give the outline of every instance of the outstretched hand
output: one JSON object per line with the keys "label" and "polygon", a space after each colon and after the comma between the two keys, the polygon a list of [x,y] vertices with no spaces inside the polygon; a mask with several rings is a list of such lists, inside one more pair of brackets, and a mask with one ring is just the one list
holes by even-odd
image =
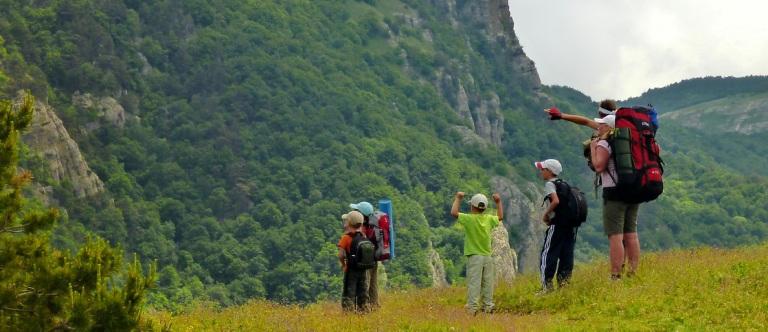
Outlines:
{"label": "outstretched hand", "polygon": [[562,114],[559,109],[553,107],[553,108],[543,110],[550,116],[550,120],[558,120],[562,118]]}
{"label": "outstretched hand", "polygon": [[456,193],[455,197],[460,200],[464,198],[465,194],[464,192],[456,192]]}
{"label": "outstretched hand", "polygon": [[499,194],[498,193],[494,193],[492,196],[493,199],[496,204],[498,204],[501,200],[501,198]]}

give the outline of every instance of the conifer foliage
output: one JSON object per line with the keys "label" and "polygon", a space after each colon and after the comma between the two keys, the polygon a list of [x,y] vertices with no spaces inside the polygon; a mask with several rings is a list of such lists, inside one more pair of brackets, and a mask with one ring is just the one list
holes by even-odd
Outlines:
{"label": "conifer foliage", "polygon": [[42,210],[27,206],[22,194],[24,186],[32,180],[31,172],[17,169],[20,133],[31,124],[34,110],[34,99],[28,94],[15,103],[9,100],[0,100],[0,329],[17,331],[84,330],[105,330],[114,331],[140,328],[140,313],[145,290],[153,285],[155,277],[153,266],[145,276],[137,259],[123,271],[121,250],[111,247],[104,239],[88,238],[76,254],[52,248],[49,239],[50,230],[59,216],[57,209]]}

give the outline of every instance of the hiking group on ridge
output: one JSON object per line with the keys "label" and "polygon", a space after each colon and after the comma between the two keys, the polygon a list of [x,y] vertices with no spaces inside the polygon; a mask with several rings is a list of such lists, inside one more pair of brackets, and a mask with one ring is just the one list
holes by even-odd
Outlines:
{"label": "hiking group on ridge", "polygon": [[[545,110],[551,120],[562,120],[591,128],[596,132],[583,145],[587,165],[595,172],[595,189],[601,188],[603,200],[602,216],[603,228],[609,244],[610,280],[617,280],[624,276],[632,276],[637,272],[640,255],[640,244],[637,232],[637,218],[640,204],[656,199],[663,191],[663,162],[659,156],[660,149],[655,139],[658,123],[654,107],[617,107],[615,100],[602,100],[597,108],[599,117],[591,119],[583,116],[563,113],[555,107]],[[375,210],[368,201],[350,205],[351,211],[343,216],[344,233],[338,243],[340,260],[344,274],[344,285],[342,295],[342,308],[347,311],[366,312],[379,308],[377,277],[378,262],[385,261],[394,255],[390,242],[390,222],[388,214]],[[587,218],[587,201],[585,193],[560,178],[564,166],[556,158],[533,162],[545,182],[543,208],[541,222],[547,225],[540,257],[541,294],[554,291],[556,277],[558,288],[567,285],[572,275],[575,244],[579,227]],[[466,193],[459,191],[455,194],[449,215],[456,219],[456,226],[464,231],[464,255],[467,259],[466,268],[467,297],[466,308],[471,315],[480,312],[490,313],[494,311],[493,294],[496,281],[492,251],[492,231],[503,223],[504,213],[500,195],[496,192],[492,196],[496,209],[496,214],[485,214],[489,206],[487,197],[482,192],[471,196],[469,213],[459,212]],[[624,272],[626,260],[629,269]]]}

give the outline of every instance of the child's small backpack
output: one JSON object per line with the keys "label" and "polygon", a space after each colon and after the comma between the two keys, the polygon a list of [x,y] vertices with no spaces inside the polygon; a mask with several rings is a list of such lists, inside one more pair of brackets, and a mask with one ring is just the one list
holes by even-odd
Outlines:
{"label": "child's small backpack", "polygon": [[[579,227],[587,218],[588,209],[586,195],[577,187],[573,187],[561,179],[558,179],[553,182],[555,185],[558,198],[560,202],[554,211],[555,215],[552,221],[553,224],[575,227]],[[545,200],[550,198],[548,196]]]}
{"label": "child's small backpack", "polygon": [[381,211],[376,211],[369,219],[369,227],[371,227],[375,236],[376,248],[375,257],[376,261],[384,261],[389,260],[391,256],[390,245],[390,231],[389,218],[387,214]]}
{"label": "child's small backpack", "polygon": [[377,264],[374,258],[375,250],[375,246],[362,232],[356,232],[352,241],[350,251],[348,265],[352,268],[358,270],[366,270],[374,267]]}

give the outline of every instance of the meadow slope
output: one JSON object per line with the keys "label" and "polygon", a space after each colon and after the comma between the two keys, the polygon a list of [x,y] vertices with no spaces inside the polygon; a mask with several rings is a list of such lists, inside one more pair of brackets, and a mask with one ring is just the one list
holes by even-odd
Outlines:
{"label": "meadow slope", "polygon": [[607,264],[600,262],[577,266],[571,286],[543,296],[537,296],[538,275],[523,275],[510,284],[497,286],[495,298],[499,311],[493,314],[468,315],[463,309],[465,290],[462,286],[442,289],[423,289],[388,293],[383,296],[381,310],[368,315],[344,315],[336,302],[323,302],[305,306],[276,304],[264,301],[254,301],[242,306],[220,309],[200,306],[178,315],[161,312],[150,312],[148,318],[175,331],[415,331],[604,330],[656,331],[663,330],[768,330],[768,244],[734,249],[702,248],[670,251],[643,255],[639,275],[618,281],[609,281]]}

